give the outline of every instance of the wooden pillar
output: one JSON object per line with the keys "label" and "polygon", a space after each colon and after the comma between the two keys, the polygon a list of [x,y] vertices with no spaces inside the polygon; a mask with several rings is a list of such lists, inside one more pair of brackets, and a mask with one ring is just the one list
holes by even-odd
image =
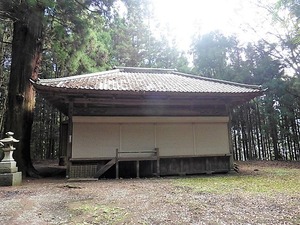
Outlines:
{"label": "wooden pillar", "polygon": [[140,167],[140,162],[138,159],[136,162],[136,170],[137,178],[141,177],[140,176],[139,165]]}
{"label": "wooden pillar", "polygon": [[206,174],[211,174],[211,162],[209,161],[209,157],[207,157],[209,156],[205,157],[205,168]]}
{"label": "wooden pillar", "polygon": [[156,161],[156,166],[157,172],[156,170],[157,174],[156,176],[159,177],[160,175],[160,159],[159,148],[155,148],[157,160]]}
{"label": "wooden pillar", "polygon": [[119,179],[119,158],[118,160],[119,156],[119,153],[117,148],[116,151],[116,165],[115,163],[116,167],[116,179]]}
{"label": "wooden pillar", "polygon": [[231,110],[232,107],[230,105],[226,105],[227,115],[228,113],[229,119],[229,120],[227,124],[228,136],[229,150],[230,156],[229,167],[229,171],[233,169],[234,168],[233,155],[233,145],[232,141],[231,126],[232,115]]}
{"label": "wooden pillar", "polygon": [[72,154],[72,141],[73,127],[73,123],[72,119],[73,115],[73,102],[71,101],[69,102],[68,117],[68,125],[67,148],[67,168],[66,175],[68,179],[70,177],[70,173],[71,161],[70,161]]}

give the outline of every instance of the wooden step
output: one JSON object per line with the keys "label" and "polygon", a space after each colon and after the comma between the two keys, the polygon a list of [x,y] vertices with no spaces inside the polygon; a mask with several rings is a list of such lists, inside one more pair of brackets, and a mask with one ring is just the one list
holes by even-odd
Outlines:
{"label": "wooden step", "polygon": [[116,163],[116,159],[114,158],[111,160],[98,170],[94,176],[94,178],[98,178],[102,175]]}

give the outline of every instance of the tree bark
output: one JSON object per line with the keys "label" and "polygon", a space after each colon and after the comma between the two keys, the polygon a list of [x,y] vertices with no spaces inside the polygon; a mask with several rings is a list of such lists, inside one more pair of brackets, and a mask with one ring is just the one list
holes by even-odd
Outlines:
{"label": "tree bark", "polygon": [[24,175],[35,176],[37,172],[32,165],[30,148],[31,132],[33,120],[33,112],[35,104],[35,92],[31,83],[30,84],[30,79],[35,80],[37,79],[40,65],[42,49],[42,26],[43,8],[37,6],[28,8],[22,20],[16,20],[13,25],[12,58],[10,77],[8,89],[8,110],[5,130],[15,132],[15,138],[20,140],[17,149],[14,153],[14,157],[17,162],[17,165]]}

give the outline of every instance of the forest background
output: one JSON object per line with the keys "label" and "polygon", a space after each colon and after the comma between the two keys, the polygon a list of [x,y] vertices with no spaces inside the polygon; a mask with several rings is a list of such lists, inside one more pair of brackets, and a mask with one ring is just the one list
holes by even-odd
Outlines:
{"label": "forest background", "polygon": [[[272,18],[272,28],[266,37],[256,41],[246,42],[235,35],[226,35],[217,30],[203,35],[195,33],[190,49],[186,51],[180,49],[177,42],[168,33],[168,29],[164,29],[162,33],[154,32],[150,25],[153,14],[150,0],[67,0],[63,1],[47,0],[1,0],[0,8],[0,137],[4,137],[4,133],[9,130],[16,132],[16,138],[21,139],[19,146],[21,154],[17,158],[20,168],[29,175],[35,174],[31,160],[54,159],[61,156],[61,146],[59,138],[61,123],[66,120],[65,116],[51,106],[40,96],[33,92],[29,79],[48,78],[55,78],[111,69],[115,66],[168,68],[175,68],[179,71],[214,78],[250,84],[261,85],[266,89],[265,94],[244,105],[232,109],[231,114],[232,121],[231,126],[234,160],[260,159],[265,160],[300,160],[300,26],[300,5],[295,0],[280,0],[273,3],[253,1],[256,6],[264,10],[267,17]],[[242,29],[255,30],[255,27],[246,26]]]}

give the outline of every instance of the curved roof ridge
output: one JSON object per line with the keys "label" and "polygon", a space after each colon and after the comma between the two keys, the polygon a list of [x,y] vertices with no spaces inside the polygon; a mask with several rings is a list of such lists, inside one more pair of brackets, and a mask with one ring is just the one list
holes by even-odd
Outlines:
{"label": "curved roof ridge", "polygon": [[118,69],[122,72],[133,72],[140,73],[144,72],[157,73],[170,73],[178,71],[175,69],[156,68],[137,67],[114,67],[114,69]]}

